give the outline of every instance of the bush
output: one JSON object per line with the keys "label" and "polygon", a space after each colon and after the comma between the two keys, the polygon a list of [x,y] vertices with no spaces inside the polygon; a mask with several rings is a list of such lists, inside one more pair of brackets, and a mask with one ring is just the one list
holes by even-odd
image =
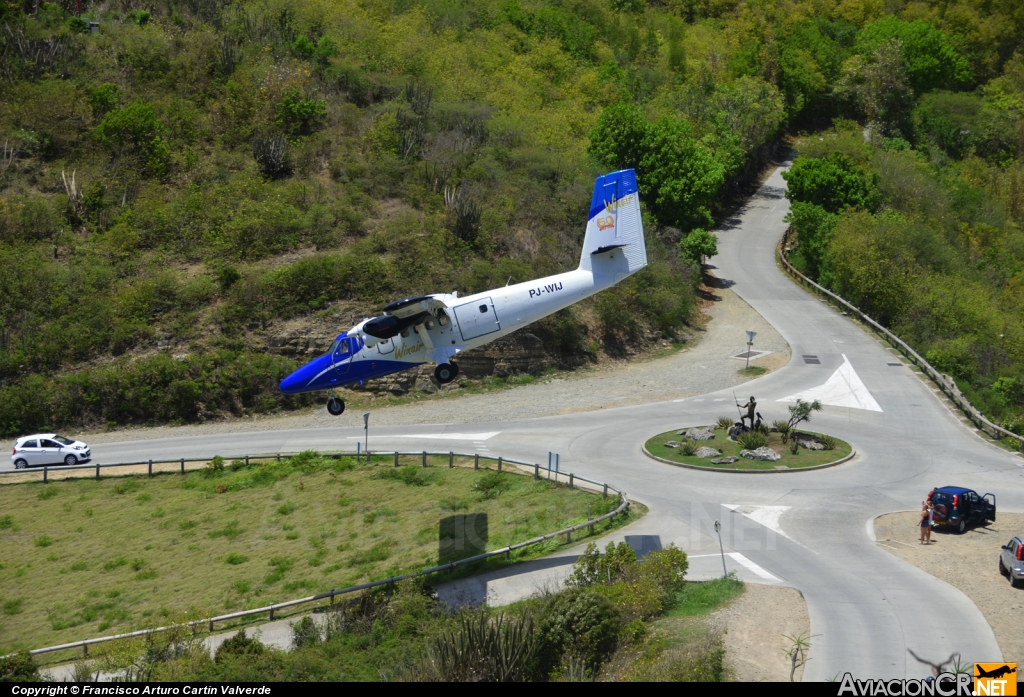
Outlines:
{"label": "bush", "polygon": [[589,665],[599,664],[615,650],[621,618],[613,603],[602,594],[583,588],[572,588],[554,596],[544,608],[538,621],[539,642],[538,661],[540,674],[547,675],[567,653],[582,660]]}
{"label": "bush", "polygon": [[320,128],[327,113],[325,100],[306,99],[302,98],[298,90],[294,89],[285,94],[276,106],[275,123],[286,133],[296,137],[309,135]]}
{"label": "bush", "polygon": [[132,158],[144,172],[157,177],[164,173],[170,158],[170,149],[162,137],[164,128],[151,105],[147,102],[139,100],[122,109],[114,109],[107,113],[96,129],[96,138],[116,156],[120,155]]}
{"label": "bush", "polygon": [[695,453],[696,449],[695,445],[690,442],[683,442],[679,447],[679,451],[682,455],[687,456],[691,456]]}
{"label": "bush", "polygon": [[399,469],[390,468],[381,470],[374,474],[374,478],[386,480],[398,481],[410,486],[425,486],[437,481],[438,477],[438,473],[419,467],[411,466],[407,466]]}
{"label": "bush", "polygon": [[0,658],[0,682],[35,682],[41,680],[37,665],[32,656],[26,652],[13,654]]}
{"label": "bush", "polygon": [[247,637],[244,630],[240,630],[239,632],[225,640],[215,651],[214,659],[216,663],[220,663],[230,657],[250,657],[263,655],[266,651],[266,647],[257,639]]}
{"label": "bush", "polygon": [[290,624],[293,634],[292,644],[294,649],[298,649],[318,645],[323,639],[321,629],[311,616],[305,616],[299,622]]}
{"label": "bush", "polygon": [[743,449],[750,450],[755,450],[767,444],[767,437],[759,431],[749,431],[737,437],[737,442],[741,445]]}
{"label": "bush", "polygon": [[732,417],[727,417],[723,416],[717,418],[716,425],[717,429],[728,429],[732,427],[735,421]]}
{"label": "bush", "polygon": [[494,471],[489,471],[480,476],[474,484],[474,489],[479,491],[482,499],[491,499],[496,498],[502,493],[508,490],[512,485],[511,475]]}
{"label": "bush", "polygon": [[830,451],[835,449],[837,444],[837,440],[835,437],[828,435],[822,435],[817,438],[818,442],[822,444],[825,450],[829,450]]}

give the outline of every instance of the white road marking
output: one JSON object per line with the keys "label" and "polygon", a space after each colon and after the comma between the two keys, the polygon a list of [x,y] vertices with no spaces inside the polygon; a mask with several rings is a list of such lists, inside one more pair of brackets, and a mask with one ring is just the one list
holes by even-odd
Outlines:
{"label": "white road marking", "polygon": [[698,399],[695,399],[692,401],[697,402],[701,402],[706,401],[702,398]]}
{"label": "white road marking", "polygon": [[779,402],[794,402],[798,399],[809,401],[819,400],[823,405],[835,406],[860,409],[879,412],[883,411],[854,370],[848,358],[843,354],[844,362],[828,379],[824,384],[777,400]]}
{"label": "white road marking", "polygon": [[[782,583],[782,580],[769,572],[765,569],[740,553],[736,552],[730,552],[725,555],[752,572],[761,578],[778,583]],[[704,554],[700,555],[688,555],[689,559],[708,557],[720,557],[722,554]]]}
{"label": "white road marking", "polygon": [[[420,434],[377,436],[375,437],[379,439],[386,438],[419,438],[430,439],[453,440],[464,440],[485,441],[501,433],[499,432],[489,432],[485,433],[474,433],[470,434],[460,433],[436,434]],[[359,440],[364,436],[355,436],[347,438]]]}
{"label": "white road marking", "polygon": [[671,400],[675,403],[685,402],[685,399],[677,399],[675,400]]}
{"label": "white road marking", "polygon": [[722,504],[722,506],[732,511],[737,512],[754,521],[789,539],[793,539],[782,530],[779,524],[779,517],[791,507],[787,506],[762,506],[731,504]]}
{"label": "white road marking", "polygon": [[780,579],[769,572],[762,567],[753,562],[740,553],[733,552],[726,555],[731,558],[757,575],[763,578],[774,582],[781,583]]}
{"label": "white road marking", "polygon": [[712,400],[715,402],[722,402],[726,400],[723,398],[719,398]]}

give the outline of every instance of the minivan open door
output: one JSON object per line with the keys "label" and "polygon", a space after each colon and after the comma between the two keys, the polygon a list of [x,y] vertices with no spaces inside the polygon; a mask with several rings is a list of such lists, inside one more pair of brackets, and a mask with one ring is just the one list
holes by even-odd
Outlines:
{"label": "minivan open door", "polygon": [[996,498],[994,494],[990,493],[987,493],[982,497],[985,504],[985,518],[995,523],[996,517]]}

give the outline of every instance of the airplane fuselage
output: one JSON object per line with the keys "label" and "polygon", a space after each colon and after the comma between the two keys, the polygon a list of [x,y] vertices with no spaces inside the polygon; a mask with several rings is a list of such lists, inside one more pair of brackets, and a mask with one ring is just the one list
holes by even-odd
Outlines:
{"label": "airplane fuselage", "polygon": [[[462,297],[455,293],[405,298],[384,306],[384,315],[365,320],[337,337],[328,353],[305,364],[281,382],[281,391],[290,394],[322,390],[362,383],[432,361],[438,365],[435,376],[443,384],[457,376],[457,354],[480,347],[603,290],[645,267],[647,263],[635,173],[627,169],[596,178],[579,267],[572,271]],[[344,411],[343,403],[335,403],[333,413]]]}

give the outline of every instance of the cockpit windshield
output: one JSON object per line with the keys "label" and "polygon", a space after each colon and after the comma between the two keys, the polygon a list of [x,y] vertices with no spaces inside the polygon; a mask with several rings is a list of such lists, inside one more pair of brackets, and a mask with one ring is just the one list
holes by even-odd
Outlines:
{"label": "cockpit windshield", "polygon": [[342,336],[337,338],[336,338],[334,342],[331,346],[328,352],[331,356],[338,350],[341,343],[346,337]]}

